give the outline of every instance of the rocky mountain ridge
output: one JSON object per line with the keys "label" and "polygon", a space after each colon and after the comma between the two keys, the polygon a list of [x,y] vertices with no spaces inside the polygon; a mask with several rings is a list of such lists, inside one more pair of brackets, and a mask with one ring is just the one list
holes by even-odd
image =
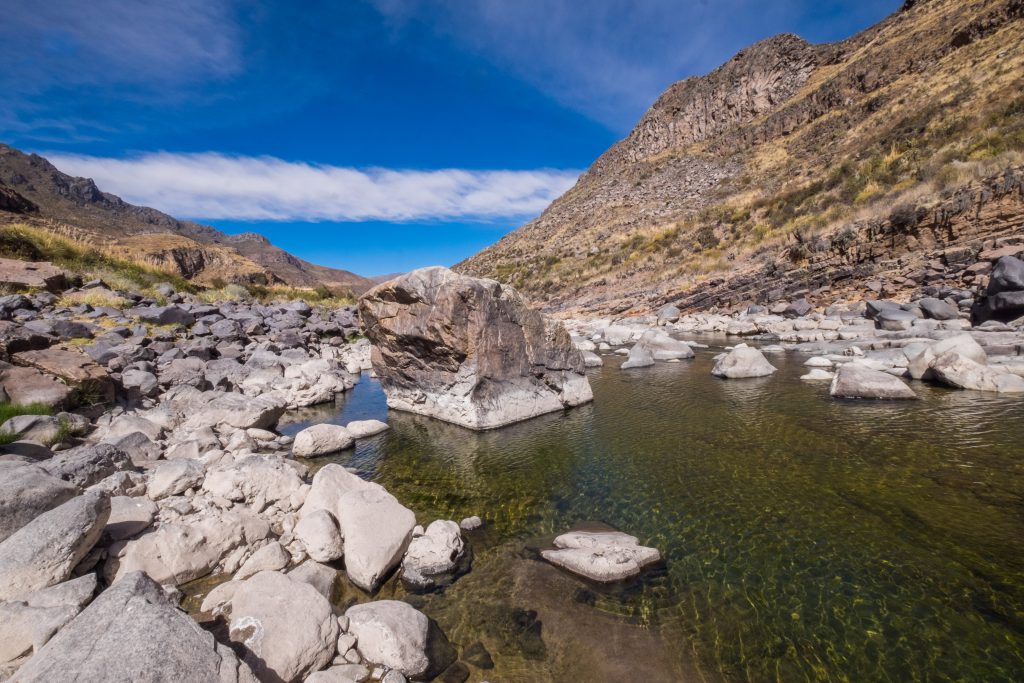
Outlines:
{"label": "rocky mountain ridge", "polygon": [[115,195],[101,191],[91,179],[74,177],[63,173],[42,157],[0,144],[0,224],[26,224],[44,229],[131,260],[168,269],[187,278],[207,284],[218,280],[265,285],[283,284],[295,287],[324,287],[341,292],[361,293],[373,285],[370,281],[351,272],[312,264],[274,246],[264,236],[254,233],[227,235],[212,227],[178,219],[151,208],[132,205]]}
{"label": "rocky mountain ridge", "polygon": [[896,13],[858,35],[837,43],[813,45],[794,35],[776,36],[745,49],[709,75],[686,79],[669,87],[626,138],[605,152],[571,189],[536,219],[455,268],[511,284],[549,309],[567,314],[647,313],[670,301],[693,307],[734,306],[767,301],[775,290],[821,295],[822,300],[869,294],[866,285],[882,279],[893,295],[899,295],[908,272],[924,270],[946,248],[979,252],[994,245],[988,241],[1013,237],[1024,222],[1024,205],[1019,192],[999,193],[1000,221],[975,229],[968,211],[955,211],[928,239],[891,239],[891,248],[872,240],[877,228],[899,212],[928,215],[970,193],[988,202],[988,190],[1024,163],[1024,54],[1024,2],[1017,0],[908,2]]}

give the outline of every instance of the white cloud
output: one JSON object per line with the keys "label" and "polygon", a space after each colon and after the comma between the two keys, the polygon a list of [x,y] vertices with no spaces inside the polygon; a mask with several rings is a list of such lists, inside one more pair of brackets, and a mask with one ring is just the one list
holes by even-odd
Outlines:
{"label": "white cloud", "polygon": [[202,219],[325,221],[488,219],[536,215],[574,184],[579,172],[562,170],[425,170],[363,169],[292,162],[270,157],[242,157],[211,153],[182,154],[152,153],[125,159],[51,153],[45,154],[61,171],[94,179],[99,187],[132,203],[152,206],[175,216]]}

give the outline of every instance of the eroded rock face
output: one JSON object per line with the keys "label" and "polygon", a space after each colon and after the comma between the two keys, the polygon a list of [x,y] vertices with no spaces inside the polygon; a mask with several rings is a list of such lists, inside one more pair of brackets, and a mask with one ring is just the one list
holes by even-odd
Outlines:
{"label": "eroded rock face", "polygon": [[474,429],[493,428],[591,401],[592,392],[584,372],[584,360],[562,325],[531,309],[515,290],[491,280],[462,276],[440,266],[418,270],[374,288],[360,300],[360,312],[373,348],[372,361],[392,408],[431,416]]}

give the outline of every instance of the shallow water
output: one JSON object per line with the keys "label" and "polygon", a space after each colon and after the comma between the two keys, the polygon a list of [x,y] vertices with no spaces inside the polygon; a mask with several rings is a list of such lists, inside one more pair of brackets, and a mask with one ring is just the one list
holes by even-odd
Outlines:
{"label": "shallow water", "polygon": [[[614,355],[590,374],[595,403],[491,432],[476,433],[426,418],[388,411],[378,384],[368,377],[336,405],[299,413],[281,431],[292,434],[312,422],[385,418],[393,429],[325,462],[338,461],[379,482],[417,513],[420,523],[480,514],[487,527],[468,536],[476,554],[472,571],[440,594],[410,596],[393,580],[379,595],[408,599],[436,619],[461,650],[480,642],[495,661],[493,670],[470,665],[471,681],[664,681],[697,680],[804,681],[1024,681],[1024,400],[937,389],[914,383],[922,401],[901,403],[845,402],[829,399],[826,383],[801,383],[803,354],[770,355],[780,372],[771,378],[723,381],[710,376],[714,346],[693,360],[622,372]],[[606,523],[660,549],[667,562],[636,583],[609,589],[589,585],[536,559],[556,533],[590,522]],[[367,599],[352,589],[341,600]]]}

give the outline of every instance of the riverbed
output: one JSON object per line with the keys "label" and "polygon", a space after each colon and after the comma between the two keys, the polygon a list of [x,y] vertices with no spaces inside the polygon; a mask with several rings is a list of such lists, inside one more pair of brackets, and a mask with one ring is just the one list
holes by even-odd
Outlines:
{"label": "riverbed", "polygon": [[[310,424],[372,418],[388,421],[390,431],[358,443],[356,449],[307,463],[339,462],[382,484],[416,514],[420,523],[480,515],[486,526],[466,535],[475,554],[472,570],[441,593],[410,595],[393,578],[377,596],[407,599],[436,620],[467,659],[471,681],[798,681],[1024,681],[1024,399],[912,385],[922,400],[903,402],[836,401],[828,396],[828,383],[802,382],[804,354],[770,354],[780,372],[764,379],[722,380],[710,376],[712,357],[727,341],[711,338],[695,359],[622,372],[620,356],[605,355],[605,366],[589,372],[595,403],[489,432],[477,433],[428,418],[388,411],[380,385],[368,375],[335,404],[292,414],[280,430],[291,435]],[[538,553],[561,531],[593,524],[615,527],[662,551],[665,561],[634,582],[607,588],[586,583],[541,561]],[[343,603],[367,599],[354,588],[342,596]]]}

